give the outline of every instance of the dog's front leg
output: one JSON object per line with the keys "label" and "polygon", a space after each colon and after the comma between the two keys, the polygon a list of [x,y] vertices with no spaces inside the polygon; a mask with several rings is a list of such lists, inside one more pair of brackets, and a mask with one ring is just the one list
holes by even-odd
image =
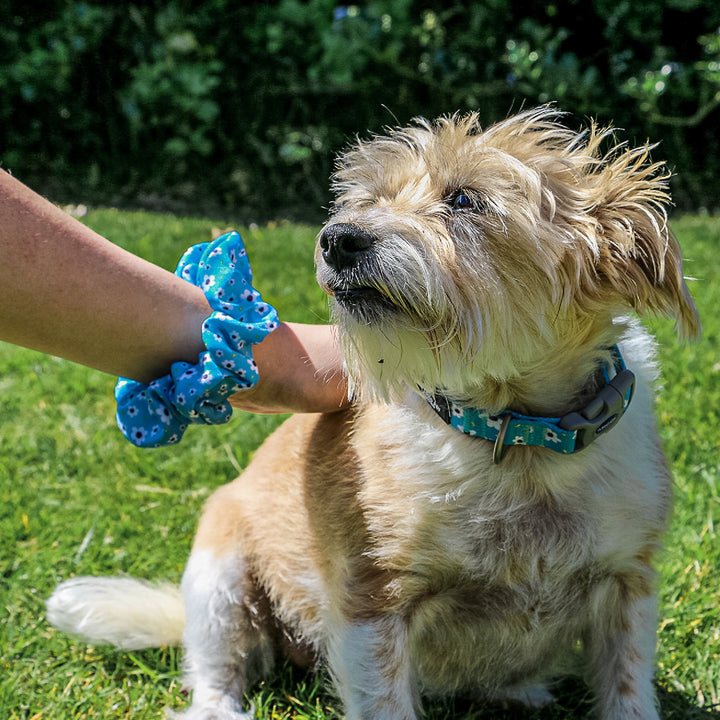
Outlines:
{"label": "dog's front leg", "polygon": [[231,553],[218,557],[213,551],[195,549],[189,558],[182,581],[182,588],[186,614],[186,625],[184,635],[186,682],[193,691],[192,706],[180,715],[170,715],[185,720],[252,720],[254,711],[244,712],[241,705],[250,669],[265,675],[272,665],[272,650],[270,641],[252,604],[253,586],[245,570],[245,561],[240,555]]}
{"label": "dog's front leg", "polygon": [[598,715],[603,720],[655,720],[659,719],[653,682],[653,665],[656,641],[656,601],[647,578],[638,576],[609,579],[594,599],[593,625],[587,644],[589,683],[595,692]]}
{"label": "dog's front leg", "polygon": [[406,622],[393,614],[377,618],[351,621],[343,620],[331,623],[328,654],[330,669],[345,707],[347,720],[416,720],[419,701],[408,655]]}

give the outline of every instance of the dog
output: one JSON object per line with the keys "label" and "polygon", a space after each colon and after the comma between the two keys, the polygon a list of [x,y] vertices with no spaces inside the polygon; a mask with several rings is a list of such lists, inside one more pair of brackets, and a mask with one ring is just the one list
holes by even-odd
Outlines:
{"label": "dog", "polygon": [[653,682],[656,615],[655,558],[672,505],[671,475],[654,425],[651,388],[657,377],[653,342],[636,317],[656,313],[674,318],[679,336],[692,339],[700,333],[698,314],[683,278],[681,250],[667,226],[668,172],[649,158],[652,147],[617,144],[612,129],[570,130],[551,106],[527,110],[483,130],[476,114],[447,116],[358,141],[339,158],[334,179],[335,201],[316,245],[317,279],[329,296],[356,402],[344,412],[292,416],[264,442],[241,477],[216,491],[205,507],[179,591],[127,578],[74,578],[62,584],[48,602],[49,620],[60,629],[127,648],[183,642],[192,703],[184,720],[239,720],[253,716],[241,703],[249,682],[269,672],[278,653],[327,666],[348,717],[353,720],[411,720],[420,716],[423,696],[461,694],[539,706],[552,701],[550,682],[563,673],[581,671],[592,690],[597,717],[609,720],[658,718]]}

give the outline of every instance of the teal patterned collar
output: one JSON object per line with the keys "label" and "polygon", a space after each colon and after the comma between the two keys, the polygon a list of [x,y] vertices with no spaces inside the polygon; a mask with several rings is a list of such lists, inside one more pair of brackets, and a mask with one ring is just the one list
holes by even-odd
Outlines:
{"label": "teal patterned collar", "polygon": [[494,442],[493,460],[497,464],[502,460],[506,447],[510,445],[531,445],[547,448],[563,454],[578,452],[615,426],[629,406],[634,390],[635,376],[625,365],[619,349],[616,345],[611,348],[614,363],[603,368],[604,385],[585,407],[557,418],[528,416],[508,410],[493,415],[484,410],[464,406],[439,393],[433,395],[423,390],[425,398],[434,411],[449,425],[470,436],[482,438]]}

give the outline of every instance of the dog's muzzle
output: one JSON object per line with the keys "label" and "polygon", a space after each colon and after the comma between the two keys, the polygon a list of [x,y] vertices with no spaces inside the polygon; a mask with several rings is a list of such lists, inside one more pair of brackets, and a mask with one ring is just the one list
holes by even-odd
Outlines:
{"label": "dog's muzzle", "polygon": [[327,270],[318,274],[322,278],[321,283],[341,307],[353,314],[369,319],[384,313],[393,306],[387,297],[377,289],[368,273],[373,248],[378,239],[363,227],[352,223],[335,223],[327,226],[320,235],[319,242],[322,258]]}

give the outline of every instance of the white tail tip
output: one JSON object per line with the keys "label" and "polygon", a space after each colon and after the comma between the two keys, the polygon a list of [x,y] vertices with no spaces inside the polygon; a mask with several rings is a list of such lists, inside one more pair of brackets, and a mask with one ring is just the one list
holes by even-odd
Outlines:
{"label": "white tail tip", "polygon": [[180,645],[185,621],[183,601],[179,588],[168,583],[153,584],[132,578],[116,577],[77,577],[60,584],[46,603],[47,616],[50,623],[59,630],[79,636],[89,642],[99,644],[111,644],[121,649],[131,650],[152,647]]}

